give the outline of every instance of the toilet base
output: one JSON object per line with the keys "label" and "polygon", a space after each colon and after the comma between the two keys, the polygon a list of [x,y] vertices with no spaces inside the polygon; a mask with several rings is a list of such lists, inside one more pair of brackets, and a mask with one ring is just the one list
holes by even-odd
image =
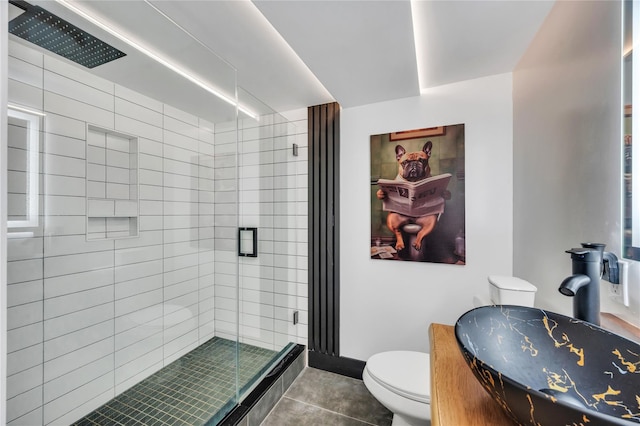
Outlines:
{"label": "toilet base", "polygon": [[365,386],[375,399],[383,405],[393,413],[393,417],[392,426],[431,426],[431,412],[429,404],[421,403],[408,399],[390,391],[376,382],[371,376],[366,366],[363,372],[363,382]]}
{"label": "toilet base", "polygon": [[416,419],[412,419],[414,418],[409,419],[397,414],[394,414],[391,426],[431,426],[431,420]]}

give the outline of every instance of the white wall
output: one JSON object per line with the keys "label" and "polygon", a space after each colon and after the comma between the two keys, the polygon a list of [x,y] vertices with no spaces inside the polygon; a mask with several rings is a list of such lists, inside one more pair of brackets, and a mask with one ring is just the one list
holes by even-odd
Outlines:
{"label": "white wall", "polygon": [[[571,273],[571,256],[564,251],[587,241],[605,242],[608,250],[621,255],[621,156],[622,148],[621,125],[621,2],[557,2],[514,73],[514,273],[538,285],[537,305],[550,310],[572,315],[572,300],[557,291],[560,282]],[[602,310],[613,311],[630,320],[638,322],[637,312],[609,302],[604,284],[601,288]],[[640,283],[635,269],[635,284]]]}
{"label": "white wall", "polygon": [[[340,343],[342,356],[363,360],[377,352],[394,349],[428,351],[428,325],[433,322],[453,324],[458,317],[472,307],[473,294],[487,294],[487,275],[512,273],[512,74],[504,74],[433,88],[421,96],[345,109],[341,112],[341,174],[340,201],[341,251],[340,266],[341,272]],[[369,258],[370,224],[370,135],[418,128],[465,123],[466,223],[467,264],[463,266],[428,263],[374,260]]]}

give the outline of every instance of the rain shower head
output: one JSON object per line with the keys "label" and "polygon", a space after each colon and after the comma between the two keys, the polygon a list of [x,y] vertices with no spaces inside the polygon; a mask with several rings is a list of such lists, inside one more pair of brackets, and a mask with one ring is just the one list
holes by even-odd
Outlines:
{"label": "rain shower head", "polygon": [[9,32],[25,40],[88,68],[93,68],[127,55],[126,54],[82,30],[61,18],[38,6],[34,6],[22,0],[8,0],[11,4],[26,11],[9,22]]}

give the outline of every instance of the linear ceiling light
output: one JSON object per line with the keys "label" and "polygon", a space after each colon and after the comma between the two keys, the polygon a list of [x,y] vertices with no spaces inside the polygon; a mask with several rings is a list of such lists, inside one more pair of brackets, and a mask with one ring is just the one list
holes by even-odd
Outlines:
{"label": "linear ceiling light", "polygon": [[42,112],[32,109],[13,104],[7,104],[7,108],[11,109],[39,116],[44,117],[46,116],[46,114]]}
{"label": "linear ceiling light", "polygon": [[155,61],[190,81],[210,93],[233,106],[237,106],[240,111],[257,121],[259,115],[247,108],[239,104],[235,99],[208,85],[171,62],[120,33],[101,21],[67,1],[68,0],[55,0],[60,4],[80,16],[132,47],[145,55]]}
{"label": "linear ceiling light", "polygon": [[411,10],[413,31],[415,52],[419,87],[420,91],[426,88],[426,83],[424,73],[423,66],[426,62],[426,56],[424,47],[421,42],[424,38],[423,29],[419,19],[422,15],[418,9],[420,8],[418,0],[411,0]]}

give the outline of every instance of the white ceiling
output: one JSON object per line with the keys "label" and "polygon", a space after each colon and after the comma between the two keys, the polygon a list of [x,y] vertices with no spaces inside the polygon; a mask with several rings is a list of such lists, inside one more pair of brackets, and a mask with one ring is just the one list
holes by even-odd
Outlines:
{"label": "white ceiling", "polygon": [[[534,0],[487,1],[417,0],[413,4],[408,0],[253,0],[148,0],[107,1],[73,0],[74,4],[196,76],[200,80],[233,96],[233,71],[229,64],[236,69],[241,101],[257,112],[265,112],[267,108],[247,94],[245,90],[276,111],[285,111],[335,101],[347,107],[419,95],[421,89],[513,70],[553,5],[554,1]],[[217,121],[228,118],[228,107],[196,88],[185,80],[174,76],[171,84],[167,83],[170,73],[119,40],[51,0],[33,0],[33,4],[39,5],[126,52],[127,56],[92,70],[98,74],[162,101],[190,110],[187,104],[199,104],[190,111]],[[418,44],[414,43],[414,21]]]}
{"label": "white ceiling", "polygon": [[[312,1],[254,0],[255,5],[282,35],[341,105],[347,107],[418,95],[421,89],[496,74],[512,71],[554,3],[553,1],[486,1],[482,0],[464,1],[413,1],[413,7],[409,0],[371,1],[363,0],[341,1]],[[414,27],[416,32],[417,48],[414,39]]]}
{"label": "white ceiling", "polygon": [[411,5],[409,1],[253,1],[258,8],[341,105],[347,107],[418,95],[419,91],[416,56],[412,27]]}

